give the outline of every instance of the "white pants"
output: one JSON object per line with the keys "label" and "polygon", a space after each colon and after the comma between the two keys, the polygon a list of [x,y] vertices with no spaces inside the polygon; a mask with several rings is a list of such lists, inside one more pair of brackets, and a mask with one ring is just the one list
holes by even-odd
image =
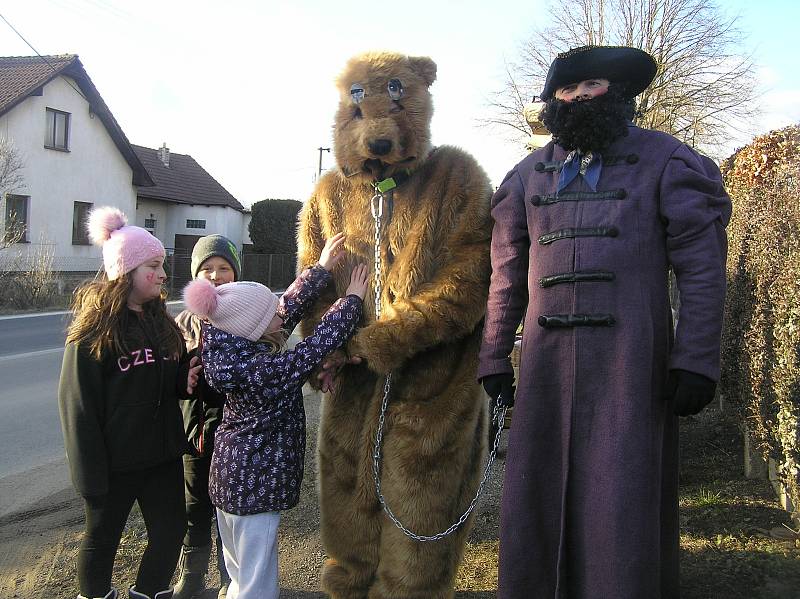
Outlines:
{"label": "white pants", "polygon": [[224,561],[231,579],[227,595],[228,599],[279,599],[277,533],[280,517],[280,512],[269,512],[243,516],[235,515],[216,509],[218,525],[223,545]]}

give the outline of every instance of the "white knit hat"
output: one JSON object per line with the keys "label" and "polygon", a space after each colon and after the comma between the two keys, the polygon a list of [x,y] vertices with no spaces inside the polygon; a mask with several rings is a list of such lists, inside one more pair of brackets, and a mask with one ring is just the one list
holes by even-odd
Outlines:
{"label": "white knit hat", "polygon": [[260,283],[245,281],[228,283],[215,287],[209,280],[198,279],[189,283],[184,291],[184,301],[187,309],[203,318],[207,318],[216,328],[234,335],[256,341],[263,335],[276,312],[280,299],[268,288]]}

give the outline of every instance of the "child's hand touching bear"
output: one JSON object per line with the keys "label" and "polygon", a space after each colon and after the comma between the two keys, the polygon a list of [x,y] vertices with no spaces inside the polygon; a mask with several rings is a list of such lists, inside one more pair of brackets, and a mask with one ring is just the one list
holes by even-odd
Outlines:
{"label": "child's hand touching bear", "polygon": [[319,259],[319,264],[326,270],[331,272],[334,268],[343,258],[346,252],[343,246],[345,239],[344,233],[338,233],[327,240]]}
{"label": "child's hand touching bear", "polygon": [[366,294],[368,286],[368,273],[366,265],[362,264],[358,264],[353,270],[351,274],[351,281],[346,291],[345,295],[355,295],[359,297],[363,300]]}

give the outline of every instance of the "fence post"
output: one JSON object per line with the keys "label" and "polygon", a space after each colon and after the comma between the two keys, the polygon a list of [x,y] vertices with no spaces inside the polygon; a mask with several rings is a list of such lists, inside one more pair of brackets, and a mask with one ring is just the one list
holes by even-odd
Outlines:
{"label": "fence post", "polygon": [[743,438],[744,468],[745,477],[749,479],[769,479],[769,474],[768,464],[763,458],[761,454],[757,449],[753,447],[748,428],[746,422],[742,429]]}
{"label": "fence post", "polygon": [[274,256],[273,254],[269,254],[268,266],[267,285],[271,289],[272,285],[273,260]]}
{"label": "fence post", "polygon": [[175,255],[174,250],[170,256],[170,268],[169,285],[169,289],[168,294],[171,299],[174,299],[174,282],[176,274],[175,265]]}

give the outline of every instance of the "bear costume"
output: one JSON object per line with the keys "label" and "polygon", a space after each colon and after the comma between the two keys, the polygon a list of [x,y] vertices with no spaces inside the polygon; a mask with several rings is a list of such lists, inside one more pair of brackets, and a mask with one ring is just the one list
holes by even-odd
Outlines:
{"label": "bear costume", "polygon": [[452,597],[454,579],[470,526],[470,520],[444,539],[423,543],[405,536],[387,517],[376,494],[372,457],[386,375],[392,373],[381,466],[383,496],[400,521],[413,532],[429,536],[447,528],[462,514],[479,487],[486,426],[485,396],[476,381],[477,358],[490,276],[490,182],[473,157],[454,147],[431,147],[430,134],[432,103],[429,88],[436,78],[436,64],[429,58],[369,52],[349,60],[337,83],[341,98],[334,125],[334,150],[337,167],[324,174],[300,215],[298,268],[305,269],[317,261],[326,239],[343,231],[347,256],[333,272],[334,282],[302,324],[303,335],[309,334],[327,308],[346,290],[352,268],[363,262],[374,272],[375,223],[370,209],[376,183],[391,178],[396,187],[386,193],[381,229],[382,315],[376,322],[373,287],[368,294],[360,328],[346,348],[346,354],[363,358],[362,363],[344,365],[322,403],[318,456],[322,543],[329,558],[322,569],[322,588],[334,598]]}

